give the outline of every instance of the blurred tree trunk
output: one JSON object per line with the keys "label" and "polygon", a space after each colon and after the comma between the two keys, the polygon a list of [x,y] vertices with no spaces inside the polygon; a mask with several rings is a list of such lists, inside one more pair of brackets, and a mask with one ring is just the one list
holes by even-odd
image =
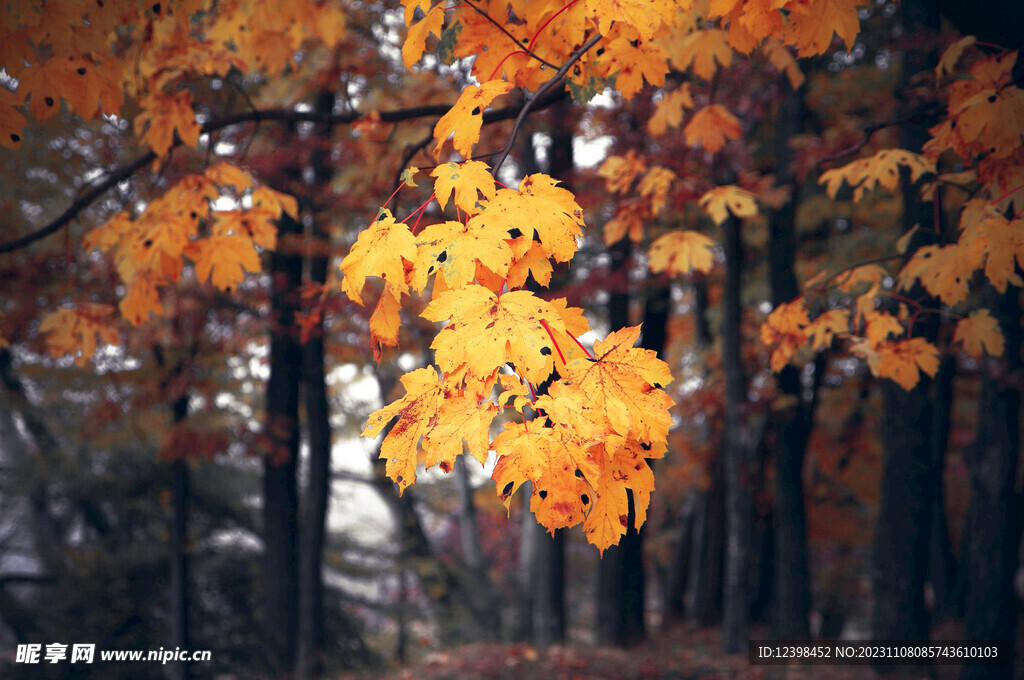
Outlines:
{"label": "blurred tree trunk", "polygon": [[[909,391],[889,380],[881,381],[884,409],[882,436],[884,452],[878,522],[874,538],[872,575],[873,593],[872,634],[876,639],[899,640],[926,640],[930,623],[924,600],[924,589],[929,567],[932,509],[936,479],[932,435],[933,420],[935,413],[929,392],[933,381],[922,375],[922,380]],[[908,107],[919,107],[921,102],[913,101],[911,85],[915,75],[933,67],[934,54],[910,50],[905,53],[898,94]],[[931,203],[922,203],[906,172],[902,180],[904,233],[917,224],[931,224],[934,219]],[[934,8],[918,0],[908,0],[901,5],[904,27],[908,33],[919,32],[938,23]],[[927,137],[928,121],[916,121],[899,127],[900,147],[918,152]],[[933,340],[937,327],[932,319],[919,325],[926,337]],[[906,252],[907,257],[924,244],[924,236],[912,240]]]}
{"label": "blurred tree trunk", "polygon": [[299,440],[298,405],[302,361],[300,348],[294,330],[302,263],[301,257],[285,252],[282,243],[287,243],[288,236],[299,232],[299,223],[284,213],[279,223],[278,249],[271,254],[270,372],[266,392],[264,435],[269,450],[265,451],[263,515],[264,532],[263,627],[267,655],[272,672],[278,677],[287,677],[294,667],[297,638],[297,497],[296,474]]}
{"label": "blurred tree trunk", "polygon": [[[808,638],[810,597],[806,518],[803,476],[805,455],[813,424],[814,397],[804,399],[799,369],[790,363],[777,376],[778,391],[788,405],[773,412],[772,423],[775,433],[775,452],[774,609],[772,619],[772,634],[782,639]],[[797,242],[795,225],[799,194],[791,169],[792,156],[789,141],[800,132],[805,115],[803,91],[793,90],[787,78],[782,78],[780,86],[783,92],[776,123],[776,171],[778,185],[794,184],[790,200],[770,219],[769,280],[773,306],[791,302],[800,292],[795,272]]]}
{"label": "blurred tree trunk", "polygon": [[[318,319],[302,349],[302,382],[309,450],[309,473],[299,533],[298,598],[298,634],[296,658],[296,677],[300,679],[323,674],[324,623],[322,561],[327,528],[326,521],[330,495],[331,461],[331,429],[329,419],[329,406],[324,361],[325,343],[322,319]],[[317,205],[319,194],[327,188],[333,174],[330,158],[330,126],[319,126],[315,136],[315,147],[311,159],[312,177],[304,207],[308,210],[315,253],[309,257],[309,277],[312,284],[323,284],[327,281],[329,235],[321,207]],[[328,114],[333,110],[335,99],[333,92],[325,91],[318,96],[315,107],[318,112]]]}
{"label": "blurred tree trunk", "polygon": [[950,356],[944,358],[934,379],[933,400],[935,405],[932,432],[933,468],[933,490],[930,540],[929,581],[933,597],[933,621],[954,617],[956,610],[955,598],[957,566],[952,550],[946,511],[943,472],[948,445],[952,416],[954,379],[956,374],[956,359]]}
{"label": "blurred tree trunk", "polygon": [[500,601],[490,576],[489,569],[481,544],[473,493],[466,462],[464,454],[455,459],[455,482],[458,490],[460,506],[459,514],[464,576],[461,581],[467,604],[472,617],[473,638],[488,641],[499,641],[501,632]]}
{"label": "blurred tree trunk", "polygon": [[[970,476],[971,498],[968,510],[964,559],[967,563],[966,578],[965,638],[969,642],[979,643],[995,640],[1005,641],[1009,660],[1014,658],[1014,643],[1018,622],[1019,604],[1014,591],[1014,576],[1017,565],[1022,513],[1021,498],[1016,490],[1018,461],[1020,454],[1021,382],[1024,372],[1021,356],[1022,342],[1020,288],[1009,286],[1003,295],[989,288],[986,294],[986,304],[998,319],[1006,341],[1003,357],[984,359],[978,403],[977,435],[966,459]],[[997,666],[965,665],[962,676],[965,680],[1008,680],[1014,675],[1011,663]]]}
{"label": "blurred tree trunk", "polygon": [[[709,465],[707,487],[693,489],[687,497],[682,510],[664,595],[664,625],[681,617],[707,626],[718,621],[721,613],[721,573],[723,541],[723,496],[720,458],[716,457]],[[711,348],[712,338],[707,316],[708,306],[707,286],[705,281],[697,280],[693,284],[695,332],[697,352],[705,353]],[[711,436],[708,420],[701,427],[704,440]]]}
{"label": "blurred tree trunk", "polygon": [[[191,452],[172,452],[176,456],[169,465],[172,517],[169,540],[171,548],[170,565],[170,590],[171,646],[183,649],[191,648],[188,620],[189,604],[189,553],[191,549],[188,536],[189,471],[185,456]],[[197,345],[193,344],[190,356],[179,361],[172,367],[168,367],[164,349],[161,345],[155,344],[153,350],[157,365],[165,373],[161,380],[161,394],[168,399],[172,427],[180,425],[188,417],[189,396],[183,385],[182,376],[185,370],[186,362],[190,362],[197,352]],[[173,661],[168,668],[171,680],[185,680],[190,676],[189,661]]]}
{"label": "blurred tree trunk", "polygon": [[731,215],[722,224],[726,268],[723,285],[722,316],[722,360],[725,383],[724,459],[726,545],[723,596],[723,623],[722,646],[727,653],[738,652],[747,642],[751,600],[751,552],[753,548],[753,499],[757,447],[753,429],[745,412],[746,396],[746,381],[741,352],[741,296],[743,259],[742,255],[741,220]]}

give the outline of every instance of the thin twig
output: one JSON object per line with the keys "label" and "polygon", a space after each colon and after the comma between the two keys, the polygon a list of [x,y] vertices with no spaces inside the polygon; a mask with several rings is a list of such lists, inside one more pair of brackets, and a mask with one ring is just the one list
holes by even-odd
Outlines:
{"label": "thin twig", "polygon": [[590,49],[603,37],[601,33],[596,33],[575,52],[570,57],[550,80],[545,83],[535,94],[532,98],[526,101],[516,119],[508,141],[497,161],[491,170],[492,176],[496,177],[499,170],[507,158],[513,147],[525,118],[534,107],[536,103],[562,80],[570,68]]}
{"label": "thin twig", "polygon": [[520,49],[525,52],[531,57],[551,69],[558,68],[532,51],[532,47],[523,46],[517,38],[513,35],[499,22],[489,15],[486,11],[467,0],[463,3],[470,7],[479,14],[496,27],[505,35]]}
{"label": "thin twig", "polygon": [[887,128],[913,122],[918,122],[923,118],[935,112],[934,106],[915,112],[907,116],[866,126],[863,130],[864,136],[856,145],[842,151],[819,160],[815,165],[820,168],[824,164],[847,158],[858,153],[868,144],[874,133]]}

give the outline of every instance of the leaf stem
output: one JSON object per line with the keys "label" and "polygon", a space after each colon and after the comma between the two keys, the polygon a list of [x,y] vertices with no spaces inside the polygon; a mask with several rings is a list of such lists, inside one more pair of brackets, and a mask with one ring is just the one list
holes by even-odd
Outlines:
{"label": "leaf stem", "polygon": [[540,323],[547,332],[553,343],[557,352],[564,365],[568,364],[559,346],[557,341],[546,320],[542,319],[541,318]]}

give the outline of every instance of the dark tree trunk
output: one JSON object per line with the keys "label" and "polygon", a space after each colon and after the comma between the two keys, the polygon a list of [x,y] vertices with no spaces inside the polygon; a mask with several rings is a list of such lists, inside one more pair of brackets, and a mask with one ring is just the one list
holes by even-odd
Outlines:
{"label": "dark tree trunk", "polygon": [[[882,440],[884,452],[878,522],[874,538],[872,575],[873,595],[872,631],[875,638],[894,640],[923,640],[928,638],[930,622],[924,599],[924,589],[928,574],[935,483],[937,479],[932,427],[935,413],[929,392],[932,381],[922,376],[922,380],[912,390],[905,390],[888,379],[882,383],[884,411]],[[921,201],[906,172],[902,175],[904,232],[916,224],[930,224],[933,219],[932,206]],[[905,53],[900,88],[908,107],[918,107],[922,103],[911,99],[909,87],[914,75],[933,66],[934,56],[926,52],[910,50]],[[933,6],[918,0],[909,0],[901,5],[904,27],[909,34],[938,24]],[[899,127],[900,146],[911,151],[919,150],[927,137],[928,121],[917,121]],[[937,327],[933,321],[916,326],[925,337],[934,339]],[[923,244],[924,236],[913,240],[908,248],[907,256]]]}
{"label": "dark tree trunk", "polygon": [[[330,495],[331,461],[331,429],[329,421],[329,405],[324,364],[325,343],[323,325],[322,320],[313,325],[308,341],[302,346],[302,382],[309,450],[309,473],[299,534],[298,597],[298,634],[296,658],[296,677],[300,679],[323,674],[324,623],[322,559],[326,536],[326,519]],[[309,258],[309,278],[313,284],[322,284],[327,281],[328,257],[319,253],[326,252],[329,236],[316,197],[328,183],[332,174],[330,155],[330,127],[322,126],[316,133],[317,146],[311,158],[313,180],[309,190],[310,196],[305,202],[311,210],[311,232],[317,253]],[[316,109],[322,113],[331,113],[335,99],[332,92],[322,92],[316,101]]]}
{"label": "dark tree trunk", "polygon": [[[1010,287],[1002,296],[989,289],[986,302],[1000,322],[1005,338],[1004,358],[985,360],[978,403],[977,435],[974,444],[967,452],[967,463],[970,475],[971,499],[968,510],[964,558],[967,562],[966,579],[965,637],[968,642],[1005,641],[1008,659],[1014,659],[1013,645],[1016,635],[1019,612],[1013,581],[1017,564],[1022,515],[1021,500],[1015,489],[1020,451],[1021,380],[1024,369],[1021,359],[1021,289]],[[998,666],[965,665],[962,677],[966,680],[1008,680],[1014,675],[1011,663]]]}
{"label": "dark tree trunk", "polygon": [[[279,677],[287,677],[294,667],[297,643],[297,498],[296,473],[299,439],[298,406],[301,371],[301,351],[293,329],[302,265],[300,256],[281,252],[280,248],[271,255],[270,373],[267,385],[264,434],[268,449],[265,453],[263,515],[264,530],[263,629],[267,656],[272,673]],[[298,232],[299,223],[284,214],[279,223],[279,238]]]}
{"label": "dark tree trunk", "polygon": [[726,535],[725,568],[723,592],[723,624],[722,645],[727,654],[739,651],[747,643],[751,595],[751,556],[753,533],[753,499],[756,465],[757,439],[745,410],[746,382],[741,353],[741,288],[742,258],[741,221],[731,215],[722,225],[726,267],[723,287],[721,344],[725,387],[724,462]]}
{"label": "dark tree trunk", "polygon": [[956,372],[956,360],[952,357],[947,357],[943,361],[934,380],[933,394],[934,412],[932,435],[933,459],[933,489],[929,568],[929,579],[933,600],[933,622],[955,616],[955,584],[957,568],[951,545],[946,514],[943,471],[949,438],[953,400],[953,384]]}
{"label": "dark tree trunk", "polygon": [[[810,594],[803,470],[806,451],[813,423],[813,398],[804,400],[799,370],[788,364],[777,376],[779,392],[789,398],[791,405],[773,414],[775,437],[774,463],[775,467],[774,604],[771,633],[779,639],[809,638],[809,620]],[[778,305],[790,302],[800,293],[794,267],[797,246],[795,228],[798,192],[795,186],[791,200],[772,216],[770,224],[769,271],[772,304]],[[794,182],[790,166],[793,156],[788,142],[799,132],[804,116],[803,92],[792,89],[787,79],[783,78],[780,86],[784,91],[776,125],[776,170],[780,185]]]}

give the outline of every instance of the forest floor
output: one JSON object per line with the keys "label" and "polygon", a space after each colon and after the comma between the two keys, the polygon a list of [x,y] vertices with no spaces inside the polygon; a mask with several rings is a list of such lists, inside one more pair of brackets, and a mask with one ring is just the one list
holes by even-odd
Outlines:
{"label": "forest floor", "polygon": [[[477,644],[461,646],[427,654],[417,663],[385,673],[381,671],[343,674],[339,680],[519,680],[869,680],[879,679],[869,666],[808,665],[800,667],[750,666],[746,654],[726,655],[721,652],[718,629],[688,630],[684,625],[652,635],[649,641],[625,650],[605,647],[570,645],[538,650],[526,645],[496,644]],[[960,666],[939,666],[934,676],[912,673],[907,667],[892,667],[885,677],[894,680],[931,677],[935,680],[952,680],[960,676]]]}

